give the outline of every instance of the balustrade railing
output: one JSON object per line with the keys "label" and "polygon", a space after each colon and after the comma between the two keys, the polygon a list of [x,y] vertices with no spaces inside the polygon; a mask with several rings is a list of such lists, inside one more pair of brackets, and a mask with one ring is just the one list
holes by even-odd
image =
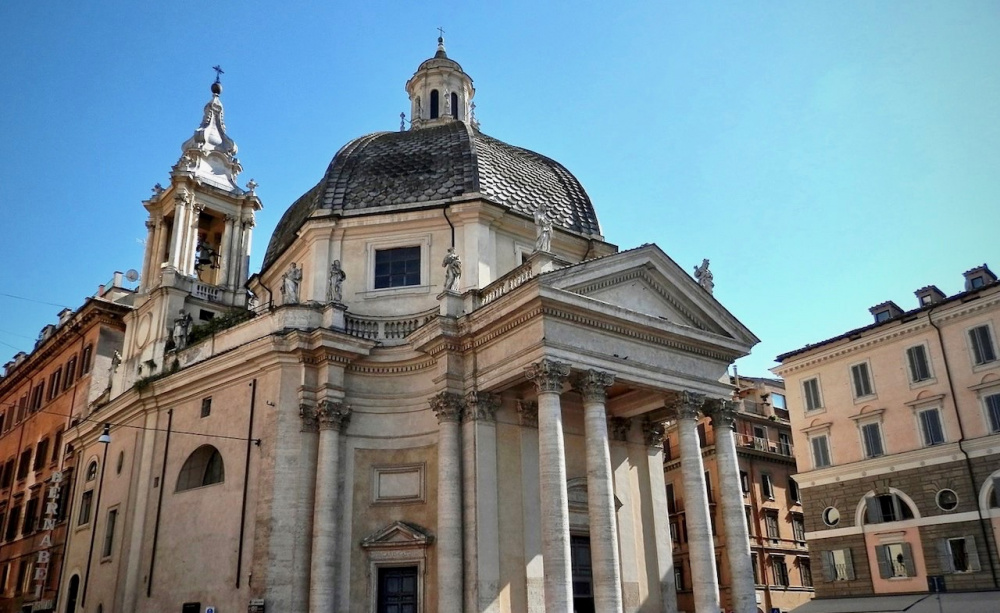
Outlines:
{"label": "balustrade railing", "polygon": [[417,314],[403,317],[369,316],[345,313],[345,331],[351,335],[366,339],[382,341],[388,344],[401,341],[426,323],[437,317],[440,309],[436,308]]}
{"label": "balustrade railing", "polygon": [[735,433],[736,443],[739,447],[750,448],[761,451],[777,454],[788,457],[793,457],[793,445],[782,441],[775,441],[762,437],[758,437],[742,433]]}

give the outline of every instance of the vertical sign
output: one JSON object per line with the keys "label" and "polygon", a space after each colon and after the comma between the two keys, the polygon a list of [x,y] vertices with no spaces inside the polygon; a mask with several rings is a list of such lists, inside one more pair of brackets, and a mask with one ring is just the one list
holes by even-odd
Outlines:
{"label": "vertical sign", "polygon": [[58,506],[63,477],[63,473],[59,471],[54,471],[51,477],[51,483],[47,491],[47,500],[43,517],[42,529],[44,536],[41,541],[35,568],[34,579],[36,583],[35,596],[36,600],[41,598],[48,573],[51,554],[49,550],[52,545],[52,536],[58,514]]}

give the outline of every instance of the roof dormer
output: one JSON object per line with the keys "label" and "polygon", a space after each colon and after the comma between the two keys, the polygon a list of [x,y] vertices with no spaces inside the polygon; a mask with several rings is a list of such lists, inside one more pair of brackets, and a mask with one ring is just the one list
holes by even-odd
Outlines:
{"label": "roof dormer", "polygon": [[922,307],[937,303],[945,299],[946,295],[938,288],[934,285],[930,285],[919,289],[914,292],[919,301],[919,305]]}
{"label": "roof dormer", "polygon": [[869,309],[870,313],[874,316],[876,323],[880,323],[893,318],[903,313],[902,309],[892,301],[887,301],[874,306]]}
{"label": "roof dormer", "polygon": [[983,265],[964,272],[963,275],[965,279],[965,291],[970,291],[978,289],[997,281],[997,277],[988,267],[985,263]]}

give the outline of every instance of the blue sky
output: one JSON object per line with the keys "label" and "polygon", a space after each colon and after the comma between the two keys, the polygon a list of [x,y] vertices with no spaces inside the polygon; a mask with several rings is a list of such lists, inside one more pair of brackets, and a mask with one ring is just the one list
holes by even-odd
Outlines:
{"label": "blue sky", "polygon": [[245,169],[242,180],[256,179],[264,205],[255,230],[252,269],[257,270],[270,233],[284,209],[318,180],[342,143],[367,132],[398,129],[400,111],[409,109],[403,86],[419,62],[433,54],[438,25],[445,28],[448,51],[475,80],[477,113],[485,133],[556,158],[581,180],[596,206],[606,239],[624,248],[655,241],[686,270],[710,257],[718,299],[763,340],[739,365],[744,374],[764,375],[778,354],[870,322],[867,307],[891,298],[906,309],[917,305],[913,290],[934,283],[949,295],[962,290],[962,271],[987,262],[1000,271],[997,235],[1000,224],[1000,5],[996,2],[531,2],[477,3],[295,2],[93,2],[0,3],[0,275],[0,362],[31,346],[41,326],[55,321],[59,307],[12,297],[76,307],[115,271],[141,267],[145,214],[141,204],[155,182],[163,183],[200,118],[216,63],[224,67],[226,122]]}

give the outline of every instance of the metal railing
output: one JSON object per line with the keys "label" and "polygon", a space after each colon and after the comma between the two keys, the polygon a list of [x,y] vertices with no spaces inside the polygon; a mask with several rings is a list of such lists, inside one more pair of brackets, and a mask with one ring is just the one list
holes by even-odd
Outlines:
{"label": "metal railing", "polygon": [[748,434],[736,433],[736,444],[741,447],[750,448],[761,451],[777,454],[788,457],[793,457],[793,445],[789,443],[773,441],[766,438],[753,436]]}

